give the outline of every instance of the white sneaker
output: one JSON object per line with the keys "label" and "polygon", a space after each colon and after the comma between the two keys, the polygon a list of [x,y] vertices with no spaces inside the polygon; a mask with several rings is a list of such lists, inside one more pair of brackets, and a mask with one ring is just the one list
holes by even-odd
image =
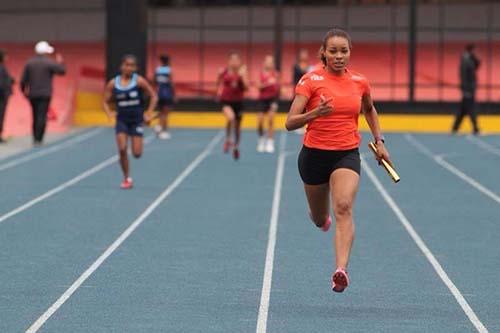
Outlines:
{"label": "white sneaker", "polygon": [[301,135],[305,133],[305,127],[300,127],[302,128],[299,128],[295,130],[294,129],[294,133],[299,134],[297,135]]}
{"label": "white sneaker", "polygon": [[170,133],[166,131],[163,131],[159,133],[158,137],[163,140],[167,140],[171,138],[171,134]]}
{"label": "white sneaker", "polygon": [[265,150],[265,152],[270,153],[274,153],[275,150],[274,141],[273,139],[268,139],[266,143]]}
{"label": "white sneaker", "polygon": [[261,137],[258,139],[257,152],[261,153],[265,152],[266,143],[265,138]]}
{"label": "white sneaker", "polygon": [[159,124],[158,124],[154,126],[154,131],[158,134],[160,134],[162,131],[162,126]]}

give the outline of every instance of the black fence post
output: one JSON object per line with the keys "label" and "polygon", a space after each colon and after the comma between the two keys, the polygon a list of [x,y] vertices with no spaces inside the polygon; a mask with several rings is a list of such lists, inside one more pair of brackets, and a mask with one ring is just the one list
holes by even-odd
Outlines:
{"label": "black fence post", "polygon": [[276,69],[281,72],[282,57],[283,39],[283,0],[275,0],[275,7],[274,38],[274,53]]}
{"label": "black fence post", "polygon": [[136,56],[139,62],[139,72],[144,75],[147,63],[148,17],[148,11],[147,0],[106,0],[106,76],[108,80],[118,73],[121,59],[125,54],[132,54]]}
{"label": "black fence post", "polygon": [[416,66],[417,30],[417,0],[410,0],[409,3],[409,47],[408,51],[409,59],[408,58],[409,66],[409,102],[414,104],[415,98],[415,72]]}

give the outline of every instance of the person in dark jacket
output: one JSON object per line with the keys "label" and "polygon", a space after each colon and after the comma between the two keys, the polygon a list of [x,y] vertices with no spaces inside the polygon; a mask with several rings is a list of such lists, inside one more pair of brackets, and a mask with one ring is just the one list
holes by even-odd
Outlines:
{"label": "person in dark jacket", "polygon": [[12,85],[14,81],[10,75],[4,63],[7,57],[4,50],[0,50],[0,143],[4,143],[5,141],[2,136],[5,113],[9,97],[12,93]]}
{"label": "person in dark jacket", "polygon": [[48,56],[54,53],[54,49],[50,44],[45,41],[41,41],[36,44],[35,48],[36,56],[30,59],[25,66],[22,76],[21,83],[21,88],[23,93],[29,100],[32,107],[33,117],[33,134],[35,146],[41,145],[45,132],[47,120],[47,115],[52,94],[52,79],[54,75],[64,75],[66,71],[62,56],[56,53],[55,61]]}
{"label": "person in dark jacket", "polygon": [[475,108],[475,95],[477,87],[477,77],[476,73],[480,65],[480,61],[474,52],[475,45],[471,44],[467,44],[461,57],[460,66],[460,78],[462,97],[460,108],[456,115],[456,117],[452,129],[452,134],[456,134],[465,115],[469,115],[473,126],[473,134],[479,134],[479,129],[477,121],[477,114]]}
{"label": "person in dark jacket", "polygon": [[311,66],[309,58],[309,53],[307,49],[300,49],[297,55],[296,63],[293,66],[292,72],[293,74],[293,85],[296,86],[299,81],[302,77],[305,74],[311,70]]}

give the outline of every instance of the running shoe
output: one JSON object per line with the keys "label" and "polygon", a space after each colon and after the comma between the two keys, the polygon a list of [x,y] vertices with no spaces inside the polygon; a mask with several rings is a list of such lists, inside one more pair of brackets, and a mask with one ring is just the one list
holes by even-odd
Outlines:
{"label": "running shoe", "polygon": [[158,124],[154,126],[154,129],[155,133],[159,134],[160,133],[162,132],[162,126]]}
{"label": "running shoe", "polygon": [[265,138],[261,137],[258,140],[258,144],[256,150],[257,148],[257,152],[261,153],[265,152],[266,146],[265,147],[266,143]]}
{"label": "running shoe", "polygon": [[233,151],[233,158],[234,160],[238,160],[240,157],[240,153],[238,148],[234,148]]}
{"label": "running shoe", "polygon": [[132,178],[128,177],[129,178],[124,179],[120,186],[123,189],[131,189],[133,187],[133,183]]}
{"label": "running shoe", "polygon": [[325,222],[321,227],[322,231],[327,232],[328,232],[332,223],[332,220],[330,216],[329,216],[327,220]]}
{"label": "running shoe", "polygon": [[275,149],[274,140],[272,139],[268,139],[266,143],[265,150],[268,153],[274,153]]}
{"label": "running shoe", "polygon": [[230,148],[231,148],[232,144],[232,142],[228,140],[227,139],[224,143],[223,148],[224,153],[228,153]]}
{"label": "running shoe", "polygon": [[[317,227],[322,229],[325,233],[326,232],[329,230],[332,223],[332,220],[330,216],[328,216],[328,218],[324,223],[323,225]],[[309,212],[309,216],[311,220],[312,221],[314,222],[311,212]]]}
{"label": "running shoe", "polygon": [[163,131],[159,133],[158,137],[162,140],[167,140],[171,138],[171,134],[167,131]]}
{"label": "running shoe", "polygon": [[342,292],[348,287],[349,283],[349,278],[347,273],[344,269],[339,267],[332,276],[332,290],[335,292],[341,293]]}

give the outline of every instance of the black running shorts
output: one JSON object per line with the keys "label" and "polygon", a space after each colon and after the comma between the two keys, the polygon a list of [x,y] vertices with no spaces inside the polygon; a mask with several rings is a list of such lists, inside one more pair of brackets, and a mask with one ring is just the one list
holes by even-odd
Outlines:
{"label": "black running shorts", "polygon": [[360,157],[358,148],[344,151],[334,151],[311,148],[303,146],[298,158],[298,166],[300,175],[304,183],[310,185],[318,185],[328,183],[331,175],[336,169],[345,168],[355,171],[359,176],[360,172]]}

